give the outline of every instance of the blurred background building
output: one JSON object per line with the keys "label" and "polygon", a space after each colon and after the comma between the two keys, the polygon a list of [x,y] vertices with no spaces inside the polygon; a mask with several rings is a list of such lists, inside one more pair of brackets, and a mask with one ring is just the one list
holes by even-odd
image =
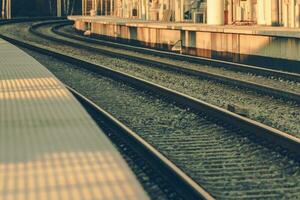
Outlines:
{"label": "blurred background building", "polygon": [[1,10],[1,14],[0,18],[5,18],[3,19],[14,17],[21,17],[28,16],[26,17],[41,16],[53,16],[66,15],[81,14],[81,8],[82,0],[0,0]]}
{"label": "blurred background building", "polygon": [[275,26],[296,27],[300,27],[300,0],[82,0],[82,11],[83,15],[107,15],[125,18],[133,18],[149,20],[165,21],[188,22],[203,23],[220,25],[225,24],[253,24]]}

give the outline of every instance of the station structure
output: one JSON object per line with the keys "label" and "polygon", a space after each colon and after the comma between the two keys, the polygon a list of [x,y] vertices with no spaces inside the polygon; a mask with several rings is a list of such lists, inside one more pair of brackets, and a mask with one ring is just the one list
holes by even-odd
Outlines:
{"label": "station structure", "polygon": [[69,19],[75,21],[75,28],[80,31],[85,32],[94,36],[99,36],[114,40],[130,43],[147,47],[179,51],[183,53],[209,58],[255,65],[299,66],[300,58],[300,0],[294,0],[183,0],[82,0],[82,15],[78,16],[68,16]]}
{"label": "station structure", "polygon": [[83,15],[90,15],[91,9],[94,14],[101,15],[106,15],[115,16],[123,18],[131,18],[148,20],[165,21],[187,22],[204,23],[216,25],[243,23],[274,26],[295,27],[300,27],[300,0],[82,0]]}

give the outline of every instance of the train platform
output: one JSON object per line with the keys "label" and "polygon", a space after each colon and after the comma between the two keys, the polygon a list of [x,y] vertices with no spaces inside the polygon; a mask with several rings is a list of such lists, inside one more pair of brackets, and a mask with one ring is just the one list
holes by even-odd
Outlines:
{"label": "train platform", "polygon": [[251,25],[228,25],[218,26],[194,23],[162,22],[164,21],[148,21],[137,19],[127,19],[108,16],[69,16],[68,19],[74,22],[74,26],[77,30],[96,37],[101,36],[109,39],[147,47],[155,48],[172,51],[179,51],[185,54],[227,61],[260,66],[280,66],[295,67],[299,66],[300,58],[300,28],[295,28],[275,27]]}
{"label": "train platform", "polygon": [[268,26],[250,25],[211,25],[196,23],[188,22],[182,23],[178,22],[174,22],[154,21],[138,19],[127,19],[110,16],[69,16],[68,19],[75,21],[81,21],[93,23],[109,24],[114,25],[122,25],[130,27],[141,27],[157,29],[166,29],[175,30],[208,32],[223,33],[247,34],[252,35],[278,36],[285,37],[300,38],[300,28],[275,27]]}
{"label": "train platform", "polygon": [[30,200],[55,199],[85,199],[109,200],[118,199],[148,199],[147,195],[117,150],[80,104],[56,77],[37,61],[21,50],[0,38],[0,200],[7,200],[12,199],[17,200],[26,199]]}

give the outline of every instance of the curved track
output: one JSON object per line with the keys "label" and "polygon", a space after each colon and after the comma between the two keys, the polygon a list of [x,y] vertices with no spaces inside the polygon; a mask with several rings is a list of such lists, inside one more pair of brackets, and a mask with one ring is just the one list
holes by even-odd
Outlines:
{"label": "curved track", "polygon": [[78,100],[82,103],[85,108],[90,109],[90,114],[92,110],[92,116],[98,118],[100,117],[102,122],[102,126],[108,126],[112,129],[115,129],[114,133],[118,135],[118,137],[126,141],[129,146],[134,149],[136,154],[138,154],[148,162],[151,166],[157,172],[169,182],[176,190],[180,195],[186,199],[209,199],[211,200],[215,198],[206,191],[192,179],[188,176],[179,168],[174,164],[167,158],[156,149],[137,134],[102,108],[97,105],[83,95],[68,86],[66,86]]}
{"label": "curved track", "polygon": [[[300,93],[292,91],[288,91],[280,89],[274,87],[253,82],[247,81],[240,79],[222,75],[215,73],[207,72],[182,66],[178,66],[167,62],[147,58],[130,54],[126,54],[119,52],[111,51],[101,48],[96,48],[87,44],[91,42],[89,38],[86,38],[61,32],[56,29],[62,26],[61,24],[54,26],[51,30],[60,35],[67,38],[73,38],[80,41],[75,41],[65,40],[53,37],[38,31],[38,27],[39,28],[46,25],[52,25],[58,22],[47,22],[45,23],[38,23],[34,25],[30,28],[31,33],[44,38],[63,44],[71,46],[71,47],[84,49],[115,57],[121,58],[147,65],[153,66],[159,68],[163,68],[167,70],[181,73],[201,78],[218,82],[245,89],[249,89],[259,93],[275,97],[284,99],[290,101],[294,101],[300,104]],[[277,77],[284,77],[290,80],[295,80],[300,81],[300,75],[285,72],[281,72],[277,71]],[[265,74],[260,71],[262,70],[257,69],[256,74]],[[267,76],[274,76],[274,71]],[[85,42],[85,44],[79,42],[81,41]],[[149,52],[145,50],[144,54]],[[120,48],[124,47],[120,44]]]}
{"label": "curved track", "polygon": [[68,21],[64,22],[57,22],[60,24],[53,26],[52,31],[59,35],[70,38],[86,42],[99,44],[104,46],[111,47],[118,49],[126,50],[134,52],[139,52],[146,55],[151,55],[173,59],[180,61],[186,61],[190,63],[193,63],[207,65],[213,67],[220,68],[224,68],[235,71],[250,73],[266,76],[272,76],[284,78],[291,80],[295,80],[300,81],[300,75],[296,73],[285,71],[284,67],[279,70],[274,70],[266,68],[247,65],[237,63],[218,60],[205,58],[201,57],[187,55],[170,52],[140,47],[119,43],[108,41],[99,37],[95,39],[88,37],[84,37],[78,34],[74,34],[74,32],[63,31],[64,26],[72,24]]}
{"label": "curved track", "polygon": [[[111,68],[154,82],[158,81],[158,83],[165,86],[213,104],[225,108],[229,105],[242,102],[241,106],[249,110],[249,118],[262,122],[299,137],[299,123],[297,126],[297,112],[299,101],[300,83],[290,83],[287,81],[262,79],[260,83],[255,83],[259,78],[250,76],[246,77],[251,80],[243,80],[244,76],[239,77],[239,74],[235,74],[235,77],[226,76],[214,73],[209,73],[177,65],[165,63],[163,65],[159,59],[151,59],[140,56],[138,61],[136,61],[137,56],[128,54],[124,55],[122,53],[109,50],[100,46],[74,40],[64,37],[59,37],[51,32],[56,26],[57,21],[51,22],[43,23],[36,23],[29,29],[33,34],[59,44],[64,44],[64,48],[71,47],[77,51],[86,50],[87,59],[92,60],[96,59],[98,63],[102,63],[102,58],[96,58],[100,55],[108,55],[114,63],[114,58],[125,58],[129,61],[126,67],[127,62],[106,65]],[[207,88],[208,83],[216,93]],[[72,49],[71,54],[78,55]],[[194,91],[198,90],[202,91],[199,93]],[[222,96],[217,94],[226,93]],[[281,118],[280,112],[284,114]],[[268,84],[262,83],[265,80]],[[183,86],[188,84],[188,88]],[[139,64],[130,64],[135,62]],[[206,93],[213,96],[207,96]],[[271,85],[275,83],[275,87]],[[283,116],[284,120],[280,120]],[[275,96],[278,100],[274,99]]]}
{"label": "curved track", "polygon": [[[221,199],[252,198],[258,199],[275,198],[297,198],[299,194],[300,165],[298,160],[300,143],[299,139],[282,132],[219,108],[210,104],[150,82],[109,68],[46,49],[18,40],[4,37],[8,40],[19,45],[26,47],[80,66],[100,76],[104,76],[115,82],[120,82],[118,87],[109,86],[103,87],[102,96],[104,107],[124,121],[142,137],[166,156],[186,173],[194,179],[197,184],[202,186],[214,196]],[[185,119],[185,116],[190,116],[187,121],[181,121],[179,125],[174,124],[166,129],[162,129],[156,123],[176,122],[177,118]],[[131,103],[130,108],[122,109],[118,104],[117,100],[113,98],[113,94],[118,94],[118,100]],[[134,108],[140,112],[138,121],[131,121],[131,117],[135,116]],[[148,116],[146,112],[156,111],[154,116]],[[150,120],[156,116],[159,120],[149,124]],[[119,88],[124,86],[124,90],[118,92]],[[143,111],[143,106],[148,105],[147,109]],[[149,94],[155,96],[150,98]]]}

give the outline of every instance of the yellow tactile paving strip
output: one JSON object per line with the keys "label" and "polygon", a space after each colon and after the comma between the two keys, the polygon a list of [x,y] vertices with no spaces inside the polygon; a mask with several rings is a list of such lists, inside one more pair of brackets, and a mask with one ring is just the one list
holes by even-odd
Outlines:
{"label": "yellow tactile paving strip", "polygon": [[75,99],[49,71],[27,54],[10,44],[0,39],[0,200],[42,200],[69,199],[74,200],[103,199],[107,200],[120,199],[134,199],[139,200],[148,198],[140,185],[126,164],[107,138]]}

